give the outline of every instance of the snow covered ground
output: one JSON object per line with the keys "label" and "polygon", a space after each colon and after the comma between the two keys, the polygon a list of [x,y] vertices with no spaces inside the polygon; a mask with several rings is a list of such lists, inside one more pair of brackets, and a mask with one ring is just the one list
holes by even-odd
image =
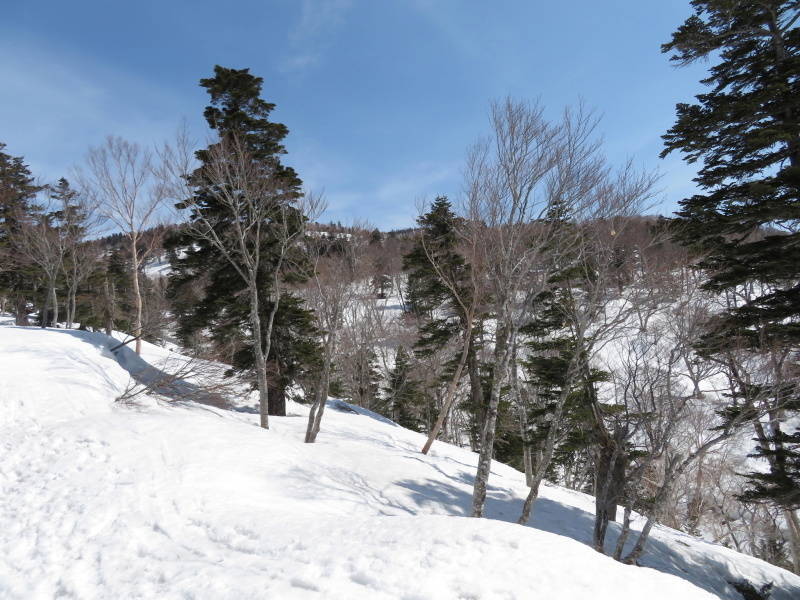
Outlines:
{"label": "snow covered ground", "polygon": [[[522,474],[498,464],[492,474],[486,520],[467,519],[476,456],[465,450],[437,443],[428,457],[419,453],[424,438],[360,409],[332,402],[325,414],[317,444],[303,444],[307,410],[293,403],[286,418],[272,418],[269,432],[258,428],[256,412],[247,407],[228,411],[196,403],[166,403],[144,396],[133,407],[114,402],[131,381],[128,371],[142,366],[129,347],[110,353],[117,342],[99,333],[0,326],[0,599],[100,598],[295,599],[607,599],[742,598],[727,581],[775,582],[772,599],[800,599],[800,578],[766,563],[664,528],[655,530],[642,568],[622,565],[590,549],[593,505],[585,495],[554,487],[544,488],[530,527],[515,526],[526,490]],[[145,360],[156,360],[167,351],[146,344]]]}
{"label": "snow covered ground", "polygon": [[143,272],[150,278],[165,277],[172,273],[171,265],[168,258],[163,253],[157,256],[149,258],[143,268]]}

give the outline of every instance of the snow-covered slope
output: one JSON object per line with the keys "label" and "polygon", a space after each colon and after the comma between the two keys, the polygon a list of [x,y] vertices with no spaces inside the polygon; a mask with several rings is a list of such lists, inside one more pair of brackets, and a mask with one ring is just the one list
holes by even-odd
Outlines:
{"label": "snow-covered slope", "polygon": [[[259,429],[255,412],[228,411],[193,403],[166,404],[144,397],[136,407],[113,403],[128,383],[132,350],[108,351],[116,342],[99,333],[0,327],[0,599],[76,598],[385,599],[682,598],[741,597],[726,581],[747,579],[757,585],[774,580],[776,600],[800,598],[800,578],[749,557],[662,528],[655,531],[643,568],[622,565],[589,549],[593,505],[586,496],[558,488],[545,488],[529,528],[515,525],[526,489],[521,474],[500,464],[493,470],[486,520],[467,519],[475,457],[465,450],[437,443],[429,456],[419,454],[423,437],[361,410],[331,403],[316,445],[302,444],[306,408],[292,404],[287,418],[272,418],[270,431]],[[145,359],[162,352],[148,345]]]}

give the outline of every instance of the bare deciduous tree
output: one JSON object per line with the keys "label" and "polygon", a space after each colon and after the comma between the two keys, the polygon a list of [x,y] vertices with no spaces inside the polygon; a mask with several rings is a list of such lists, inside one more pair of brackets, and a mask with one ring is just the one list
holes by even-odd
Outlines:
{"label": "bare deciduous tree", "polygon": [[77,292],[81,285],[85,283],[100,265],[100,251],[98,246],[89,239],[99,234],[102,230],[102,218],[97,214],[96,209],[84,195],[76,194],[70,203],[62,203],[64,215],[64,226],[66,230],[66,240],[65,257],[62,268],[67,292],[66,307],[66,322],[67,328],[72,328],[75,319],[77,300]]}
{"label": "bare deciduous tree", "polygon": [[[465,191],[462,212],[471,231],[467,235],[476,240],[480,263],[485,264],[486,283],[496,321],[491,367],[493,375],[474,488],[471,516],[482,517],[492,457],[501,390],[506,384],[520,328],[528,321],[534,301],[549,285],[552,274],[564,267],[565,260],[581,251],[581,227],[600,218],[609,218],[617,208],[624,215],[624,207],[614,206],[613,200],[622,193],[622,185],[610,186],[608,169],[600,153],[600,141],[594,134],[598,119],[582,106],[575,110],[565,109],[561,123],[551,124],[544,118],[542,106],[507,99],[492,103],[490,118],[494,136],[480,140],[469,154],[465,171]],[[580,365],[570,367],[577,372]],[[633,210],[633,201],[626,209]]]}
{"label": "bare deciduous tree", "polygon": [[109,136],[102,145],[90,148],[87,157],[87,170],[80,169],[76,171],[77,181],[84,194],[103,216],[121,231],[127,238],[131,259],[131,276],[135,308],[133,333],[137,355],[141,353],[143,306],[142,293],[140,287],[140,270],[145,260],[154,248],[151,244],[142,245],[144,231],[157,225],[161,216],[159,211],[165,198],[164,189],[155,176],[151,152],[135,143],[131,143],[119,137]]}
{"label": "bare deciduous tree", "polygon": [[337,349],[346,309],[355,300],[359,283],[363,281],[366,274],[365,251],[369,241],[367,228],[356,224],[346,235],[346,239],[327,239],[321,236],[309,237],[307,241],[312,262],[313,272],[307,295],[310,307],[314,310],[322,337],[323,363],[310,412],[305,439],[305,443],[314,443],[318,435],[328,395],[332,365]]}
{"label": "bare deciduous tree", "polygon": [[[268,413],[267,357],[270,351],[274,321],[280,304],[282,278],[291,266],[291,252],[304,237],[307,220],[316,218],[324,208],[319,196],[308,193],[297,199],[279,174],[274,161],[256,160],[246,141],[234,134],[210,143],[202,170],[204,192],[216,207],[210,210],[196,198],[191,174],[195,165],[192,150],[185,128],[179,131],[176,146],[165,146],[159,153],[162,162],[160,178],[169,196],[178,201],[190,217],[187,221],[192,235],[213,247],[239,275],[246,286],[250,308],[250,322],[258,385],[261,428],[269,428]],[[269,283],[267,293],[271,295],[270,310],[263,323],[261,311],[267,300],[260,288],[268,266]]]}
{"label": "bare deciduous tree", "polygon": [[19,253],[42,269],[47,279],[47,289],[44,306],[41,311],[41,327],[45,328],[51,318],[51,309],[54,326],[58,321],[58,302],[56,288],[56,280],[62,268],[67,247],[67,232],[63,225],[63,217],[58,213],[62,207],[56,188],[50,186],[42,186],[38,196],[41,203],[33,205],[31,211],[17,216],[17,226],[12,236],[12,242]]}

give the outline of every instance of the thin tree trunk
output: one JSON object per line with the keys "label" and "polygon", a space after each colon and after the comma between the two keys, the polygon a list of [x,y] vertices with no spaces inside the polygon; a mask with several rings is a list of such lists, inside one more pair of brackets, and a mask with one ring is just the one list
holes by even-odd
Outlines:
{"label": "thin tree trunk", "polygon": [[[598,449],[596,456],[596,471],[597,475],[595,488],[596,508],[596,521],[600,520],[605,521],[605,525],[596,522],[595,533],[602,529],[603,537],[607,523],[616,521],[617,505],[616,501],[621,495],[624,484],[626,463],[624,455],[620,460],[625,433],[617,431],[613,436],[606,426],[596,390],[592,383],[588,383],[587,388],[592,414],[594,418],[595,439]],[[590,382],[591,378],[590,364],[584,363],[583,368],[585,380]],[[598,538],[595,539],[597,549]]]}
{"label": "thin tree trunk", "polygon": [[792,555],[793,573],[800,575],[800,522],[797,517],[795,511],[786,509],[784,513],[787,523],[789,531],[789,538]]}
{"label": "thin tree trunk", "polygon": [[667,498],[670,487],[675,478],[695,459],[691,456],[686,459],[675,469],[674,462],[669,461],[665,473],[665,479],[663,485],[656,495],[648,515],[646,523],[630,553],[621,561],[625,564],[629,564],[633,565],[637,564],[643,553],[655,520]]}
{"label": "thin tree trunk", "polygon": [[527,414],[526,410],[527,404],[522,402],[522,391],[520,390],[517,367],[517,361],[513,359],[511,377],[512,381],[511,384],[514,395],[514,399],[518,408],[518,420],[520,428],[520,434],[523,444],[523,462],[526,484],[529,487],[533,484],[533,477],[532,454],[527,428]]}
{"label": "thin tree trunk", "polygon": [[[605,540],[608,523],[616,521],[617,501],[621,494],[625,478],[625,461],[620,457],[622,445],[621,440],[614,440],[609,437],[606,441],[606,445],[601,444],[598,452],[597,481],[595,488],[595,505],[594,546],[596,551],[604,554]],[[608,457],[609,441],[612,445],[613,449]]]}
{"label": "thin tree trunk", "polygon": [[262,342],[261,324],[260,320],[258,292],[256,285],[254,284],[249,286],[250,298],[250,315],[258,385],[259,399],[260,426],[265,429],[269,429],[268,410],[268,394],[266,360]]}
{"label": "thin tree trunk", "polygon": [[636,565],[644,552],[644,549],[655,521],[652,516],[647,519],[645,526],[640,534],[634,547],[631,551],[622,561],[625,564]]}
{"label": "thin tree trunk", "polygon": [[44,330],[47,326],[49,311],[49,307],[51,299],[50,295],[49,290],[45,298],[45,303],[41,309],[40,316],[40,328]]}
{"label": "thin tree trunk", "polygon": [[433,428],[430,433],[426,442],[422,449],[422,454],[427,454],[436,438],[446,419],[454,400],[457,387],[470,350],[471,338],[473,320],[470,315],[467,319],[467,326],[464,335],[465,335],[462,353],[458,366],[448,387],[447,394],[438,418]]}
{"label": "thin tree trunk", "polygon": [[493,454],[497,418],[502,384],[506,377],[510,361],[511,349],[509,343],[509,330],[504,323],[498,327],[496,342],[494,368],[490,399],[484,427],[478,465],[474,483],[472,502],[470,516],[476,518],[483,517]]}
{"label": "thin tree trunk", "polygon": [[305,443],[314,443],[321,427],[321,422],[326,405],[330,382],[330,373],[336,346],[336,336],[340,325],[341,305],[335,300],[332,308],[333,314],[324,348],[323,369],[315,397],[315,401],[309,414],[309,419],[305,439]]}
{"label": "thin tree trunk", "polygon": [[326,404],[329,386],[330,372],[332,361],[334,338],[335,333],[333,330],[328,333],[328,338],[325,349],[323,369],[318,387],[316,391],[315,401],[309,414],[309,419],[305,439],[305,443],[314,443],[320,430],[322,418]]}
{"label": "thin tree trunk", "polygon": [[621,556],[623,552],[625,543],[626,542],[630,532],[631,517],[632,513],[632,507],[628,503],[625,507],[621,532],[617,540],[613,556],[614,560],[621,561]]}
{"label": "thin tree trunk", "polygon": [[558,434],[558,425],[562,419],[567,398],[573,386],[575,373],[577,372],[577,351],[572,356],[567,376],[557,402],[556,408],[545,443],[545,448],[536,464],[536,468],[530,489],[523,506],[523,511],[517,523],[524,525],[528,523],[533,506],[538,496],[539,488],[551,461],[554,453],[556,438]]}
{"label": "thin tree trunk", "polygon": [[52,301],[52,295],[51,290],[52,280],[49,278],[47,292],[45,296],[45,301],[40,314],[40,328],[45,329],[49,321],[50,310],[50,306]]}
{"label": "thin tree trunk", "polygon": [[637,564],[643,553],[656,517],[660,512],[667,499],[670,490],[675,478],[682,474],[688,466],[698,458],[702,456],[714,445],[727,436],[727,434],[723,434],[707,442],[678,464],[678,456],[667,460],[662,486],[657,492],[647,516],[647,521],[632,550],[621,562],[628,564]]}
{"label": "thin tree trunk", "polygon": [[65,320],[67,329],[73,329],[75,309],[74,291],[72,287],[68,287],[67,291],[67,295],[65,304],[66,316]]}
{"label": "thin tree trunk", "polygon": [[470,431],[470,442],[473,451],[479,451],[480,447],[480,442],[484,426],[486,415],[486,406],[483,387],[480,377],[478,357],[474,345],[474,340],[471,340],[469,353],[466,366],[468,371],[472,400],[472,404],[474,415],[474,431]]}
{"label": "thin tree trunk", "polygon": [[[269,356],[271,350],[272,336],[272,331],[274,326],[274,322],[280,303],[280,296],[279,283],[280,271],[283,264],[283,257],[282,255],[275,266],[273,281],[273,286],[275,297],[272,307],[269,314],[266,327],[263,336],[263,352],[262,357],[264,361],[264,381],[263,396],[260,391],[260,396],[263,400],[261,421],[264,428],[269,429],[267,416],[269,407],[269,395],[267,383],[266,366],[266,360]],[[257,294],[256,281],[255,277],[252,279],[251,294],[256,294],[256,304],[258,301]],[[260,315],[255,315],[260,327],[257,331],[261,332],[260,325]],[[261,346],[260,338],[257,346]],[[257,272],[257,265],[253,272]]]}
{"label": "thin tree trunk", "polygon": [[58,302],[55,284],[55,278],[53,278],[50,284],[50,292],[52,300],[51,300],[53,308],[53,327],[58,327],[58,317],[59,315]]}
{"label": "thin tree trunk", "polygon": [[107,277],[104,281],[104,288],[106,305],[105,308],[105,334],[112,337],[114,324],[115,300],[115,288],[113,282],[110,286]]}
{"label": "thin tree trunk", "polygon": [[78,280],[77,272],[74,262],[76,259],[73,254],[73,267],[70,276],[67,277],[68,282],[67,291],[67,297],[66,308],[67,312],[66,319],[68,329],[72,329],[74,324],[76,309],[77,279]]}
{"label": "thin tree trunk", "polygon": [[136,339],[135,351],[137,355],[141,355],[142,318],[143,306],[140,288],[139,275],[139,261],[138,252],[136,246],[136,237],[131,237],[132,264],[132,279],[135,303],[134,335]]}
{"label": "thin tree trunk", "polygon": [[529,442],[527,438],[527,433],[524,425],[524,421],[520,418],[521,434],[523,441],[523,462],[526,485],[531,488],[533,481],[533,469],[532,450]]}
{"label": "thin tree trunk", "polygon": [[72,328],[75,323],[77,303],[76,298],[77,288],[73,288],[70,293],[69,302],[68,328]]}

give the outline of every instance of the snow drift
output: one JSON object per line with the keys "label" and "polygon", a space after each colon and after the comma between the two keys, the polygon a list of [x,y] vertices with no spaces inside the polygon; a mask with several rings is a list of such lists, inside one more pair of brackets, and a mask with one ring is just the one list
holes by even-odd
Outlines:
{"label": "snow drift", "polygon": [[[529,527],[515,526],[526,490],[522,474],[502,465],[494,465],[485,520],[467,519],[476,456],[463,449],[437,443],[428,457],[419,453],[424,438],[356,407],[331,401],[316,445],[302,443],[307,410],[293,403],[286,418],[270,418],[271,430],[257,428],[257,415],[244,398],[242,409],[229,411],[192,402],[168,403],[144,396],[132,407],[113,402],[129,384],[130,372],[143,367],[126,347],[111,353],[116,341],[97,333],[0,327],[0,599],[95,598],[453,599],[614,598],[742,598],[728,582],[747,579],[757,586],[774,581],[774,600],[800,598],[800,578],[766,563],[664,528],[655,530],[642,568],[622,565],[588,548],[593,522],[593,500],[576,492],[545,486]],[[167,351],[148,345],[143,358],[148,361]]]}

